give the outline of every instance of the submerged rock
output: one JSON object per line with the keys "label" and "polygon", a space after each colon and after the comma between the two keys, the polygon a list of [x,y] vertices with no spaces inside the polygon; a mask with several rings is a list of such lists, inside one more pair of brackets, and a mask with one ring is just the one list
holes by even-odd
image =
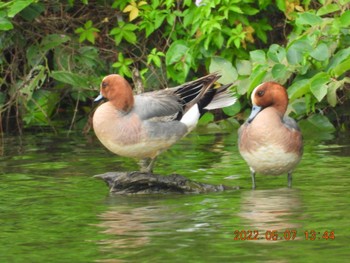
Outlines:
{"label": "submerged rock", "polygon": [[213,185],[192,181],[183,176],[177,174],[173,174],[166,176],[137,172],[109,172],[93,176],[96,178],[100,178],[106,182],[110,190],[110,192],[120,194],[141,194],[164,193],[199,193],[218,192],[226,190],[238,190],[240,187],[232,187],[221,185]]}

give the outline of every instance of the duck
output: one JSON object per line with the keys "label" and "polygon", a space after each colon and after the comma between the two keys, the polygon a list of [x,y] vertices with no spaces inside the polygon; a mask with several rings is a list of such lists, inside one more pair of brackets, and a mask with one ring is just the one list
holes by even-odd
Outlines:
{"label": "duck", "polygon": [[260,84],[256,87],[251,94],[252,108],[251,113],[247,120],[238,130],[238,144],[239,152],[250,168],[252,183],[252,188],[256,189],[255,175],[258,173],[264,175],[279,175],[287,173],[288,187],[292,188],[292,172],[300,161],[303,153],[303,140],[301,132],[296,121],[285,114],[288,106],[288,95],[286,90],[281,84],[271,81]]}
{"label": "duck", "polygon": [[226,107],[235,103],[236,98],[230,88],[232,84],[223,85],[216,87],[217,80],[222,76],[215,72],[175,87],[166,88],[134,95],[131,85],[125,78],[117,74],[111,74],[103,78],[100,87],[100,94],[94,101],[107,100],[98,106],[93,115],[92,123],[94,131],[98,139],[109,151],[120,156],[138,159],[140,166],[140,172],[147,173],[152,173],[157,156],[166,150],[193,130],[196,126],[199,119],[206,111]]}

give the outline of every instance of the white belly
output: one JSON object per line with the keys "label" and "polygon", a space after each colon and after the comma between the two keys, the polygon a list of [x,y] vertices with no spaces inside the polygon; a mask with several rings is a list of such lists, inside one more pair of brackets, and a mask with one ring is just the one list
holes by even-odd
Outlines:
{"label": "white belly", "polygon": [[270,146],[265,146],[261,147],[254,151],[250,152],[241,152],[242,156],[251,168],[256,172],[261,174],[272,175],[278,175],[292,171],[295,166],[297,165],[301,158],[295,153],[288,153],[284,151],[284,149],[272,145]]}

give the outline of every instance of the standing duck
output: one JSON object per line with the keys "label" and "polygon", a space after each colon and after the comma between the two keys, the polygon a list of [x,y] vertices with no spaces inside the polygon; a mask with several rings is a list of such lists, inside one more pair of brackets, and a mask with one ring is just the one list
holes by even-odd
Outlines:
{"label": "standing duck", "polygon": [[106,76],[102,81],[100,88],[100,95],[94,101],[98,101],[104,98],[108,100],[100,105],[96,110],[93,117],[93,127],[96,135],[103,145],[112,152],[121,156],[136,158],[141,160],[141,172],[152,173],[155,160],[158,155],[194,129],[201,115],[207,110],[216,109],[232,105],[237,100],[228,89],[231,84],[215,88],[214,83],[221,77],[217,73],[213,73],[176,87],[163,89],[158,91],[148,92],[137,95],[133,95],[132,89],[129,83],[120,75],[114,74]]}
{"label": "standing duck", "polygon": [[256,186],[255,179],[255,174],[258,173],[265,175],[279,175],[284,173],[288,173],[288,187],[292,186],[292,172],[301,159],[303,152],[302,134],[295,120],[285,115],[288,104],[288,96],[285,88],[276,82],[265,82],[254,89],[251,95],[252,105],[253,103],[252,111],[248,119],[240,128],[238,132],[238,142],[240,154],[250,167],[252,182],[252,187],[254,190]]}

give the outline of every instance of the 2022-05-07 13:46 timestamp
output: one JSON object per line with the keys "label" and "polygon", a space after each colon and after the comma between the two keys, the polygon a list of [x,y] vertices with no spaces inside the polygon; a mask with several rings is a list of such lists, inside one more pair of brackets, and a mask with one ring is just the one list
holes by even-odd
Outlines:
{"label": "2022-05-07 13:46 timestamp", "polygon": [[[298,238],[300,240],[297,229],[287,229],[283,231],[271,230],[262,231],[256,230],[234,230],[234,240],[261,240],[263,239],[269,241],[273,241],[284,240],[289,241],[294,240]],[[325,231],[307,230],[298,232],[302,232],[302,239],[311,241],[320,240],[335,240],[335,231]]]}

